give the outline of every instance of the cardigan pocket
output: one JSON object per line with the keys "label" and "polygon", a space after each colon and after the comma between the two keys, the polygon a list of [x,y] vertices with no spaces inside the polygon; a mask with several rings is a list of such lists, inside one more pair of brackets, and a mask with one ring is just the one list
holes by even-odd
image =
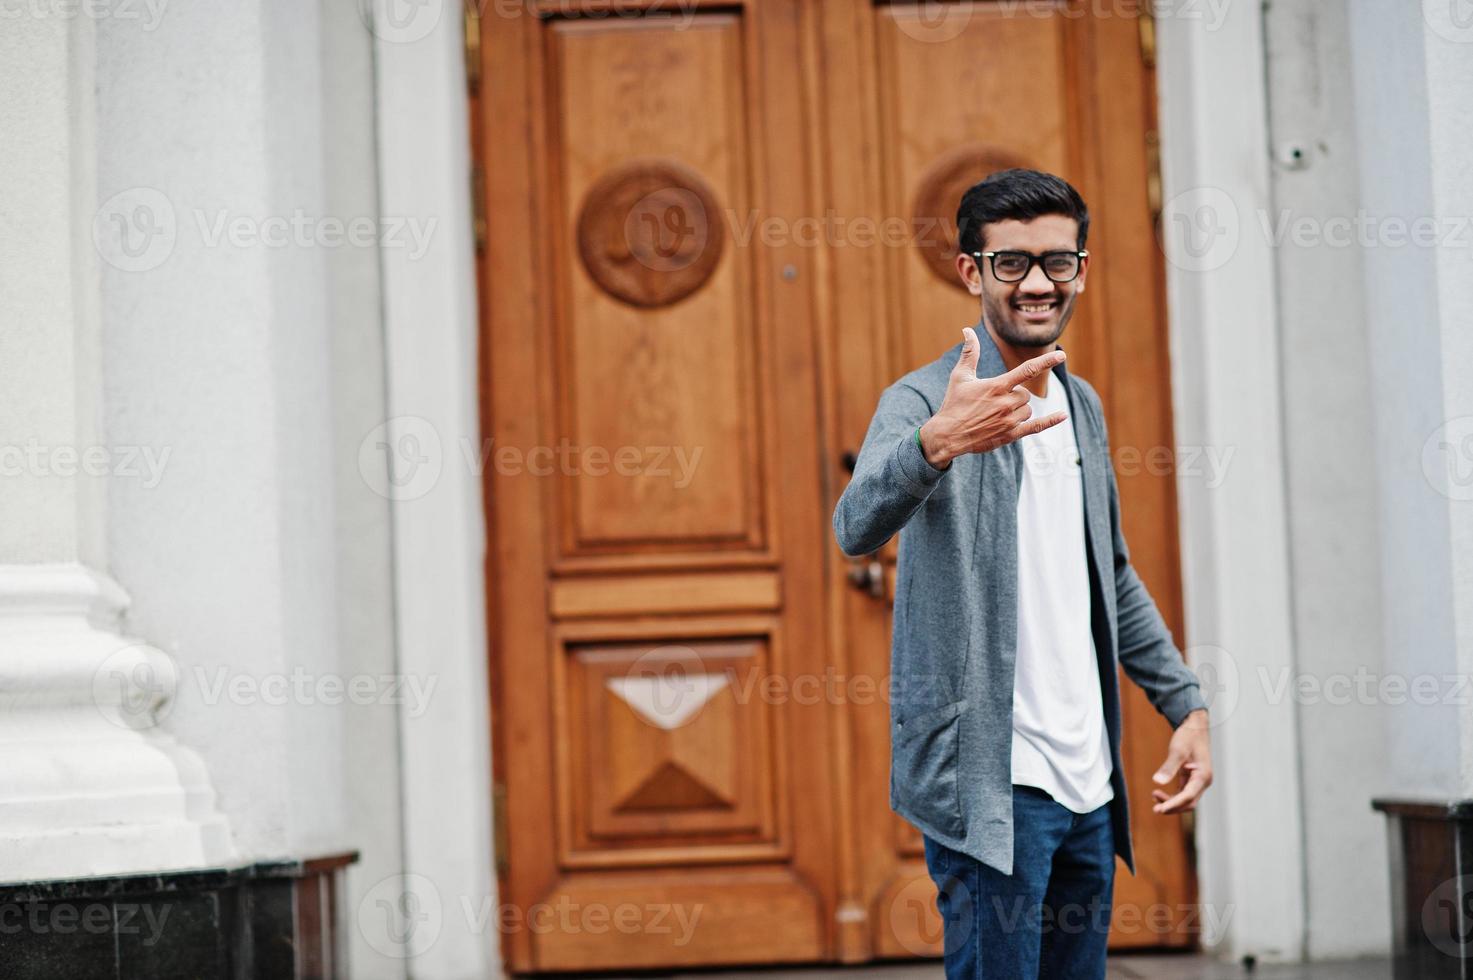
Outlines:
{"label": "cardigan pocket", "polygon": [[893,736],[892,763],[902,799],[917,819],[931,823],[937,831],[955,838],[964,837],[964,823],[961,810],[958,776],[959,716],[969,702],[963,699],[932,708],[897,722]]}

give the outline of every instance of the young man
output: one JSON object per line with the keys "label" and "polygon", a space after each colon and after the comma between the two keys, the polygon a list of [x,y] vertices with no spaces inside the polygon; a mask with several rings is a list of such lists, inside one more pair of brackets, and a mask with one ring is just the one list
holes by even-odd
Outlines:
{"label": "young man", "polygon": [[849,555],[868,554],[901,532],[892,653],[891,806],[923,832],[928,870],[939,888],[947,978],[1103,978],[1116,853],[1134,870],[1120,741],[1117,662],[1175,728],[1166,760],[1154,776],[1155,814],[1191,811],[1212,779],[1206,709],[1195,677],[1183,662],[1158,611],[1129,562],[1100,402],[1092,386],[1068,372],[1058,343],[1086,282],[1088,212],[1076,189],[1057,176],[1016,168],[993,174],[967,191],[959,204],[957,273],[981,305],[981,323],[939,359],[899,379],[884,391],[833,521],[839,546]]}

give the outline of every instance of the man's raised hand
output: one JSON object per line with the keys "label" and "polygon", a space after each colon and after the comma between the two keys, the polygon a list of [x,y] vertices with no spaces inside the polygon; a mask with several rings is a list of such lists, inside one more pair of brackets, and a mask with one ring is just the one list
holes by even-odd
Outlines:
{"label": "man's raised hand", "polygon": [[980,345],[974,328],[968,327],[963,330],[965,340],[962,353],[951,373],[942,406],[938,412],[921,427],[921,443],[926,460],[939,469],[947,468],[953,458],[968,453],[987,452],[1065,421],[1067,413],[1059,412],[1033,420],[1026,383],[1065,360],[1064,351],[1055,350],[1031,359],[998,377],[980,378],[976,376]]}

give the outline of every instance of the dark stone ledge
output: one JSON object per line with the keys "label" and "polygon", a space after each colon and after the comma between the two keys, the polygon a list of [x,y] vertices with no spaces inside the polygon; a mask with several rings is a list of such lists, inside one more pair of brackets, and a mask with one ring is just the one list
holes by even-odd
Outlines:
{"label": "dark stone ledge", "polygon": [[347,976],[341,955],[342,874],[357,858],[356,851],[307,858],[270,860],[230,866],[137,874],[0,883],[0,960],[6,980],[42,980],[46,978],[182,978],[313,980]]}

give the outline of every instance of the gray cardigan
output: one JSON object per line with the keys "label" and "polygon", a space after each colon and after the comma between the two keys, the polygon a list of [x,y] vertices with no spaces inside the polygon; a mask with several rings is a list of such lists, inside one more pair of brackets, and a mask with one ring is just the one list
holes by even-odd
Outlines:
{"label": "gray cardigan", "polygon": [[[915,440],[915,429],[939,409],[963,345],[959,343],[936,360],[902,377],[882,393],[849,482],[832,517],[838,544],[849,556],[866,555],[900,532],[890,674],[891,754],[890,807],[937,841],[1011,875],[1013,859],[1011,752],[1017,613],[1017,498],[1024,457],[1018,444],[956,458],[945,471],[930,466]],[[1092,386],[1058,366],[1052,382],[1064,384],[1081,456],[1093,626],[1113,768],[1115,850],[1134,874],[1127,795],[1120,750],[1121,716],[1117,663],[1175,728],[1194,709],[1205,708],[1196,677],[1183,661],[1154,603],[1130,563],[1120,523],[1118,493],[1100,401]],[[1000,353],[980,322],[978,377],[996,377],[1005,371]]]}

